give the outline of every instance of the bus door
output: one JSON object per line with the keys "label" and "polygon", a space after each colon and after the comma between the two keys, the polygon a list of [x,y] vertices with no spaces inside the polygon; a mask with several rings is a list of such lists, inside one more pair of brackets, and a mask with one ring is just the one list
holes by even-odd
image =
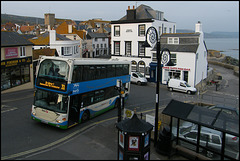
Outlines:
{"label": "bus door", "polygon": [[69,121],[68,126],[69,126],[79,123],[80,107],[80,102],[82,102],[78,100],[80,99],[79,95],[75,95],[70,97],[69,113],[68,118],[68,123]]}

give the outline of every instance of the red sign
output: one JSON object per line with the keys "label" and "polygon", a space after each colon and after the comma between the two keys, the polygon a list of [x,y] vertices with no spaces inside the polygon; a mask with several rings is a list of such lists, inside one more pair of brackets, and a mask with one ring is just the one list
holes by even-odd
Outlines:
{"label": "red sign", "polygon": [[177,70],[190,71],[190,68],[186,68],[174,67],[163,67],[163,69]]}
{"label": "red sign", "polygon": [[18,56],[18,48],[5,48],[5,59],[13,58],[17,58]]}

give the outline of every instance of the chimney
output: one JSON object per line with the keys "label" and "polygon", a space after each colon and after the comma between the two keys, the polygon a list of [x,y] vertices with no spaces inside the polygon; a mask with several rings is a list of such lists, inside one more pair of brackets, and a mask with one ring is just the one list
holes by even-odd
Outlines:
{"label": "chimney", "polygon": [[133,9],[130,9],[130,6],[128,6],[127,15],[127,20],[135,20],[136,18],[136,10],[134,6],[133,5]]}
{"label": "chimney", "polygon": [[195,32],[202,32],[202,25],[200,21],[198,21],[198,22],[195,26]]}
{"label": "chimney", "polygon": [[72,33],[72,25],[68,25],[68,33]]}
{"label": "chimney", "polygon": [[48,25],[48,31],[52,30],[51,29],[50,25]]}
{"label": "chimney", "polygon": [[49,33],[49,44],[52,45],[50,44],[55,43],[56,39],[56,30],[50,30]]}

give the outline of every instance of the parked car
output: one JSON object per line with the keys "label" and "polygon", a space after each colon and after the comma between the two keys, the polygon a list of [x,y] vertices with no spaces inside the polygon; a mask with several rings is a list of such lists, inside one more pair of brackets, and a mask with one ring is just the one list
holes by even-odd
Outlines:
{"label": "parked car", "polygon": [[147,84],[147,79],[139,72],[131,72],[131,82],[134,83],[138,84],[139,85]]}
{"label": "parked car", "polygon": [[[200,137],[200,145],[205,146],[216,151],[220,153],[221,152],[222,144],[222,133],[219,131],[205,127],[203,127],[201,128]],[[226,134],[226,139],[225,150],[226,154],[230,154],[230,156],[236,155],[236,157],[238,157],[237,154],[239,151],[239,138],[235,136],[228,134]],[[190,132],[186,133],[183,135],[179,135],[179,136],[195,143],[197,143],[197,137],[198,131],[196,130],[191,130]],[[206,154],[206,156],[211,157],[209,158],[213,157],[214,153],[209,151],[205,151],[199,151]]]}
{"label": "parked car", "polygon": [[[220,135],[208,132],[201,131],[200,136],[200,142],[199,144],[203,146],[205,146],[214,150],[218,152],[221,152],[222,142],[221,137]],[[186,135],[183,135],[184,138],[195,143],[197,143],[197,139],[198,131],[196,130],[191,130],[190,132],[185,134]],[[213,158],[213,153],[209,151],[206,151],[206,155],[211,158],[212,156]],[[203,152],[205,151],[201,151],[199,152]]]}
{"label": "parked car", "polygon": [[186,81],[175,79],[170,79],[167,86],[170,91],[174,91],[172,90],[183,92],[190,94],[193,94],[197,92],[196,88],[190,86]]}
{"label": "parked car", "polygon": [[[226,133],[225,139],[226,145],[229,145],[233,150],[234,148],[239,146],[239,137],[229,134]],[[212,129],[205,127],[201,127],[201,131],[210,133],[218,135],[221,137],[222,137],[222,132]]]}

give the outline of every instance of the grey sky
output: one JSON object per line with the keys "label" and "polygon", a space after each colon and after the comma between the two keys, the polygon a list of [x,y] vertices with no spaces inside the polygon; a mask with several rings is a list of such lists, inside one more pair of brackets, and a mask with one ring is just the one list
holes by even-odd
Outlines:
{"label": "grey sky", "polygon": [[1,1],[1,13],[12,14],[16,15],[25,16],[44,18],[44,13],[55,13],[55,18],[63,18],[75,20],[87,20],[95,18],[101,18],[104,20],[112,21],[113,20],[118,20],[123,17],[126,13],[128,6],[139,5],[144,4],[149,6],[155,10],[158,10],[164,12],[164,16],[167,20],[172,22],[176,22],[177,29],[190,29],[194,30],[195,25],[198,21],[202,22],[204,32],[221,31],[239,32],[239,1]]}

